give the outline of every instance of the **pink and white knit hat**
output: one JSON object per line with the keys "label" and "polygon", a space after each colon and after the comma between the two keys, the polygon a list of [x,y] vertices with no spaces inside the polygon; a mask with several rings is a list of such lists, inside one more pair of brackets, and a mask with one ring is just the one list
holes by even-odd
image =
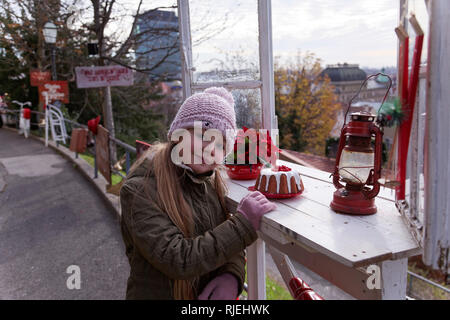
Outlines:
{"label": "pink and white knit hat", "polygon": [[172,133],[177,129],[183,128],[185,129],[194,128],[194,121],[198,121],[202,123],[202,128],[209,129],[216,129],[222,132],[227,144],[226,149],[227,153],[231,152],[233,148],[237,128],[236,123],[236,117],[234,107],[234,100],[232,95],[229,91],[222,87],[211,87],[200,93],[194,94],[185,100],[178,111],[171,125],[167,135],[170,142]]}

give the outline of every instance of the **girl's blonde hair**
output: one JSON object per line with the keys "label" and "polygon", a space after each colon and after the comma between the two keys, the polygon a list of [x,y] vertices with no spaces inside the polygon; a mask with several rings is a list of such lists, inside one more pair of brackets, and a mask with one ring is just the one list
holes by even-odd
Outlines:
{"label": "girl's blonde hair", "polygon": [[[145,175],[144,182],[144,192],[149,195],[148,188],[149,184],[147,182],[152,171],[156,179],[158,199],[157,199],[159,208],[167,213],[172,222],[178,227],[186,238],[194,237],[194,219],[192,210],[183,196],[183,191],[181,187],[176,165],[171,161],[171,152],[176,143],[174,142],[156,142],[144,153],[140,157],[130,168],[131,173],[146,159],[151,159],[153,165],[149,167]],[[188,280],[174,280],[173,295],[175,299],[195,299],[197,294],[195,291],[198,278]],[[220,173],[224,165],[219,165],[214,170],[214,187],[223,210],[228,218],[230,213],[226,210],[225,197],[227,191],[227,187]]]}

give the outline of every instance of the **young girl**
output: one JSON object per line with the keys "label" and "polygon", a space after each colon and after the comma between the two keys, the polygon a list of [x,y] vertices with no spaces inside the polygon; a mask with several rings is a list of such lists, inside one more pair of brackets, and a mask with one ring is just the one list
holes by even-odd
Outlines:
{"label": "young girl", "polygon": [[195,139],[200,139],[201,152],[210,143],[203,140],[194,129],[194,122],[202,124],[201,133],[208,129],[218,130],[223,136],[223,140],[214,141],[216,147],[224,149],[223,155],[232,148],[234,137],[230,132],[236,132],[236,124],[233,96],[225,88],[210,88],[201,93],[195,94],[187,99],[180,108],[168,132],[169,143],[156,143],[134,163],[127,178],[120,191],[120,199],[122,211],[121,222],[121,229],[131,269],[127,285],[126,299],[236,299],[242,291],[245,275],[245,262],[244,249],[256,240],[261,217],[266,213],[276,208],[275,204],[270,202],[258,191],[246,195],[238,205],[237,212],[233,215],[229,214],[225,205],[226,186],[220,174],[221,165],[209,162],[179,163],[173,160],[172,151],[179,141],[172,141],[172,133],[178,129],[187,129],[191,135],[191,155],[195,157],[199,155],[199,151],[194,149]]}

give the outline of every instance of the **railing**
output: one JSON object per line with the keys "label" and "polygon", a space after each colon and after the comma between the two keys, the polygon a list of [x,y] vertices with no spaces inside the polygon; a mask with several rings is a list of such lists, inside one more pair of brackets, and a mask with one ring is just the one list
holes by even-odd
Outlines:
{"label": "railing", "polygon": [[[437,295],[437,291],[441,295],[443,299],[450,299],[450,289],[432,281],[409,270],[407,273],[409,277],[408,281],[407,292],[407,296],[417,299],[430,299],[431,296],[434,297]],[[417,285],[419,284],[414,285],[415,282],[419,282],[417,280],[424,282],[430,289],[431,293],[427,293],[426,287]],[[417,288],[415,291],[415,287]]]}
{"label": "railing", "polygon": [[[136,154],[136,148],[116,138],[110,136],[109,140],[115,144],[121,147],[125,150],[125,173],[128,174],[131,164],[131,153]],[[94,138],[93,151],[91,152],[88,147],[87,150],[93,157],[94,159],[94,178],[98,178],[98,173],[97,160],[95,154],[95,135]],[[88,126],[68,119],[63,118],[64,122],[70,125],[71,132],[74,127],[88,129]],[[18,114],[20,110],[5,109],[6,112],[13,115],[16,128],[18,127],[19,118]],[[114,169],[114,163],[110,162],[111,172],[125,178],[125,175],[119,170]],[[45,113],[37,111],[31,111],[31,113],[41,116],[45,118]],[[42,128],[41,123],[31,122],[31,125],[37,125],[41,134]],[[75,152],[75,158],[78,158],[78,154],[79,153]],[[57,147],[59,146],[59,142],[56,142]]]}

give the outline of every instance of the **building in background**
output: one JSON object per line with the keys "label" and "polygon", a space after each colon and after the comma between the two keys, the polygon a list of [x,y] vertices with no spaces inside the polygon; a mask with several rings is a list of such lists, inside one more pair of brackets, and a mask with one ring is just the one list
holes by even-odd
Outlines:
{"label": "building in background", "polygon": [[[329,65],[320,74],[321,77],[327,76],[335,89],[335,94],[339,103],[342,105],[337,115],[336,122],[330,133],[330,138],[339,138],[344,121],[344,117],[351,99],[357,94],[361,87],[361,92],[353,101],[348,113],[348,117],[353,112],[357,112],[366,111],[376,115],[381,105],[381,103],[389,87],[389,79],[382,75],[369,79],[362,89],[361,86],[366,78],[370,75],[360,68],[358,64],[353,64],[343,63],[345,64]],[[392,146],[395,134],[395,131],[391,128],[385,128],[383,139],[388,149]],[[390,75],[393,81],[390,93],[391,95],[395,92],[396,82],[396,75]],[[328,153],[330,157],[334,157],[337,150],[337,145],[332,145]],[[376,71],[371,74],[376,74]],[[347,123],[349,120],[347,117]]]}
{"label": "building in background", "polygon": [[[377,77],[369,79],[362,89],[361,86],[365,80],[369,75],[356,64],[345,64],[329,65],[320,74],[321,77],[327,76],[335,89],[334,91],[338,101],[341,105],[341,113],[338,117],[336,125],[330,135],[336,137],[340,137],[340,128],[342,127],[344,115],[347,110],[350,101],[357,93],[361,87],[361,92],[353,101],[348,113],[349,116],[352,112],[367,111],[376,114],[386,93],[389,85],[389,81],[387,77],[381,75]],[[395,81],[390,89],[392,94],[395,89]]]}
{"label": "building in background", "polygon": [[174,11],[154,10],[150,10],[141,14],[136,25],[135,34],[139,36],[135,43],[136,68],[141,69],[153,69],[147,72],[150,81],[156,81],[160,80],[164,81],[177,80],[181,80],[181,58],[179,48],[179,40],[178,19]]}
{"label": "building in background", "polygon": [[[356,64],[352,64],[344,63],[345,64],[329,65],[321,72],[320,76],[322,77],[326,75],[330,79],[331,83],[335,88],[335,93],[339,102],[342,104],[347,105],[352,98],[358,91],[364,81],[369,75]],[[371,78],[362,89],[358,97],[358,101],[376,102],[381,101],[385,94],[389,83],[387,77],[381,75],[375,78]],[[393,88],[395,87],[395,83],[393,83]]]}

